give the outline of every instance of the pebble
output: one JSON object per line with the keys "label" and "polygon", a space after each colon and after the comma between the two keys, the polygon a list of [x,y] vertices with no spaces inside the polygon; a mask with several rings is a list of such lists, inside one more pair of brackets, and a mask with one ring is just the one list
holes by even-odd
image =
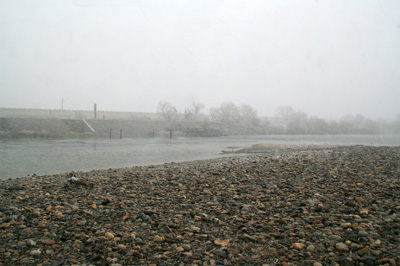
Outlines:
{"label": "pebble", "polygon": [[40,249],[34,249],[30,251],[30,255],[37,256],[38,256],[42,253]]}
{"label": "pebble", "polygon": [[296,249],[300,250],[305,248],[305,245],[302,243],[293,243],[293,245],[292,246]]}
{"label": "pebble", "polygon": [[55,241],[51,239],[46,239],[39,241],[43,244],[47,245],[51,245],[55,244]]}
{"label": "pebble", "polygon": [[306,251],[312,252],[316,249],[314,245],[310,245],[309,246],[308,245],[306,249],[308,250]]}
{"label": "pebble", "polygon": [[[26,178],[18,178],[0,181],[0,195],[2,203],[0,210],[0,265],[30,264],[35,265],[252,265],[400,265],[400,201],[398,197],[400,188],[400,147],[384,147],[350,146],[343,147],[305,146],[281,150],[268,150],[259,154],[200,161],[116,169],[96,170]],[[79,182],[69,182],[71,176],[78,178]]]}
{"label": "pebble", "polygon": [[153,240],[155,242],[160,242],[164,241],[164,238],[160,236],[155,236]]}
{"label": "pebble", "polygon": [[114,234],[110,233],[111,232],[106,232],[105,235],[106,238],[111,240],[114,239]]}
{"label": "pebble", "polygon": [[344,243],[341,242],[336,244],[336,248],[337,250],[346,252],[349,251],[349,247]]}

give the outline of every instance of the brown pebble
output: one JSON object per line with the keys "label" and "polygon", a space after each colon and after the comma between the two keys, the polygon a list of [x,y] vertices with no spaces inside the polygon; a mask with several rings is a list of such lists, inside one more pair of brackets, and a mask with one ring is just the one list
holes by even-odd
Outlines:
{"label": "brown pebble", "polygon": [[40,241],[42,242],[40,243],[47,245],[51,245],[55,244],[55,241],[51,239],[45,239]]}
{"label": "brown pebble", "polygon": [[114,234],[113,234],[109,232],[108,232],[104,234],[106,235],[105,236],[106,238],[111,240],[114,239]]}
{"label": "brown pebble", "polygon": [[160,236],[156,235],[153,239],[154,242],[160,242],[164,241],[164,238]]}
{"label": "brown pebble", "polygon": [[215,244],[223,247],[227,247],[229,244],[230,240],[228,239],[225,240],[217,239],[214,241]]}
{"label": "brown pebble", "polygon": [[293,248],[294,248],[298,250],[304,249],[305,247],[306,246],[302,243],[294,243],[292,244]]}

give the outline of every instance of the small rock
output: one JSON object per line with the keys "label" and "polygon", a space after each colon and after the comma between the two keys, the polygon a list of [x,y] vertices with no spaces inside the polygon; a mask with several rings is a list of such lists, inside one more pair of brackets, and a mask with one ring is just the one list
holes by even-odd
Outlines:
{"label": "small rock", "polygon": [[243,240],[255,242],[258,240],[257,236],[253,236],[246,234],[245,234],[242,236]]}
{"label": "small rock", "polygon": [[342,266],[354,266],[354,263],[350,260],[345,258],[341,258],[339,261],[339,265]]}
{"label": "small rock", "polygon": [[164,241],[164,238],[160,236],[156,235],[153,239],[154,242],[160,242]]}
{"label": "small rock", "polygon": [[128,255],[126,256],[130,256],[139,258],[143,258],[143,254],[139,253],[137,250],[132,250],[126,254]]}
{"label": "small rock", "polygon": [[341,236],[337,235],[329,235],[328,238],[329,240],[338,241],[342,241],[343,239]]}
{"label": "small rock", "polygon": [[366,254],[369,254],[372,250],[369,246],[365,246],[365,247],[357,251],[358,255],[362,256]]}
{"label": "small rock", "polygon": [[191,230],[198,233],[199,231],[200,233],[200,228],[195,226],[191,226]]}
{"label": "small rock", "polygon": [[17,244],[17,246],[22,247],[26,247],[27,244],[26,241],[19,241]]}
{"label": "small rock", "polygon": [[51,239],[45,239],[40,241],[42,242],[40,243],[47,245],[51,245],[55,244],[55,241]]}
{"label": "small rock", "polygon": [[298,250],[304,249],[305,247],[306,246],[302,243],[294,243],[292,244],[293,248],[294,248]]}
{"label": "small rock", "polygon": [[34,246],[36,245],[36,242],[34,240],[30,239],[26,240],[27,245]]}
{"label": "small rock", "polygon": [[118,249],[122,250],[126,249],[126,246],[122,244],[118,244],[117,247]]}
{"label": "small rock", "polygon": [[372,243],[371,244],[372,249],[373,248],[378,246],[381,245],[382,241],[381,243],[381,240],[377,239],[379,240],[377,240]]}
{"label": "small rock", "polygon": [[230,241],[229,239],[224,240],[218,239],[217,238],[214,242],[216,245],[224,247],[228,246]]}
{"label": "small rock", "polygon": [[344,243],[341,242],[336,244],[336,249],[340,251],[346,252],[349,251],[349,247]]}
{"label": "small rock", "polygon": [[20,263],[25,264],[29,264],[34,263],[34,262],[33,258],[29,257],[25,257],[21,259],[20,262]]}
{"label": "small rock", "polygon": [[40,249],[34,249],[30,251],[30,255],[37,256],[41,254],[42,253]]}
{"label": "small rock", "polygon": [[358,202],[362,202],[365,200],[361,197],[357,197],[354,199]]}
{"label": "small rock", "polygon": [[387,258],[385,258],[381,260],[381,263],[388,263],[393,266],[396,266],[397,265],[396,260]]}
{"label": "small rock", "polygon": [[106,235],[105,236],[106,238],[111,240],[114,239],[114,234],[113,234],[109,232],[108,232],[104,234]]}
{"label": "small rock", "polygon": [[315,246],[314,245],[310,245],[308,246],[307,247],[307,251],[312,252],[315,250]]}

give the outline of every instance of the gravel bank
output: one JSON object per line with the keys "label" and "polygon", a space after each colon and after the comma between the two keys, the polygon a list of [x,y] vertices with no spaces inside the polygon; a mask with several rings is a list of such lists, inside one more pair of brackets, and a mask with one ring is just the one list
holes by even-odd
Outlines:
{"label": "gravel bank", "polygon": [[39,176],[0,181],[0,265],[229,265],[400,265],[400,147],[375,147],[351,146],[287,152],[280,155],[267,153],[248,156],[203,161],[63,174],[52,176]]}

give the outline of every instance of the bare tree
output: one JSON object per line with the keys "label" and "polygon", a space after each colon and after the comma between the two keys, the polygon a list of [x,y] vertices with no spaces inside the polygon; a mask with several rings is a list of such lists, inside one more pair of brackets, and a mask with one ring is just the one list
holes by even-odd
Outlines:
{"label": "bare tree", "polygon": [[173,121],[177,119],[179,114],[178,113],[177,109],[169,102],[159,102],[158,106],[157,107],[157,112],[160,113],[163,118],[167,121]]}
{"label": "bare tree", "polygon": [[398,134],[400,134],[400,114],[398,114],[396,115],[396,119],[393,123],[393,133]]}
{"label": "bare tree", "polygon": [[328,134],[329,132],[329,124],[324,120],[315,116],[308,119],[308,132],[311,134]]}
{"label": "bare tree", "polygon": [[282,122],[286,125],[289,123],[291,118],[295,112],[295,110],[290,106],[280,106],[276,109],[276,113],[278,117],[282,119]]}
{"label": "bare tree", "polygon": [[282,121],[286,128],[286,133],[291,134],[307,134],[308,132],[308,121],[307,114],[301,110],[295,111],[292,107],[288,106],[281,106],[276,109],[277,116],[281,118]]}
{"label": "bare tree", "polygon": [[241,118],[240,116],[242,123],[243,123],[247,125],[254,126],[258,126],[260,123],[260,121],[257,114],[257,111],[247,104],[244,104],[240,106],[240,112]]}
{"label": "bare tree", "polygon": [[201,115],[202,110],[205,108],[204,104],[195,102],[192,102],[192,106],[185,109],[185,114],[184,112],[185,119],[190,120],[198,120],[200,115]]}
{"label": "bare tree", "polygon": [[232,103],[230,102],[226,102],[228,103],[224,103],[218,108],[211,108],[210,110],[210,114],[212,119],[217,122],[228,123],[233,124],[231,123],[236,123],[240,121],[240,112],[238,107]]}

